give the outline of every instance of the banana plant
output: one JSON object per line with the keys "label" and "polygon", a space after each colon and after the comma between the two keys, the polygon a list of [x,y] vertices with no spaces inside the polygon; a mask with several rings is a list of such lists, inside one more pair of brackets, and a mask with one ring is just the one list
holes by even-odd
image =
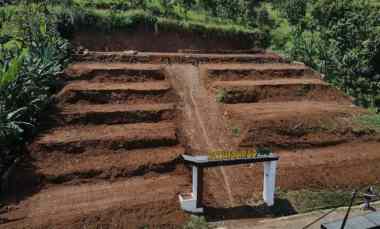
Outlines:
{"label": "banana plant", "polygon": [[22,107],[6,114],[5,116],[3,112],[1,119],[0,117],[0,139],[3,145],[4,144],[11,143],[15,140],[19,141],[23,138],[22,134],[24,133],[24,128],[25,126],[34,127],[31,123],[20,121],[27,111],[29,109],[26,107]]}
{"label": "banana plant", "polygon": [[16,79],[22,68],[25,59],[28,53],[28,49],[23,49],[20,54],[12,58],[9,63],[6,64],[2,66],[2,69],[0,69],[0,88],[4,87],[12,81]]}

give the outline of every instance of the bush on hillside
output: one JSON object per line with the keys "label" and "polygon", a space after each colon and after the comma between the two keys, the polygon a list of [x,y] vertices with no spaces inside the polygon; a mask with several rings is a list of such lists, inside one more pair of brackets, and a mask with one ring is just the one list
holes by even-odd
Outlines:
{"label": "bush on hillside", "polygon": [[344,90],[348,94],[356,98],[357,104],[365,106],[374,106],[376,97],[380,92],[380,10],[367,0],[344,0],[340,1],[330,0],[320,0],[308,1],[307,5],[300,4],[298,0],[279,0],[283,3],[277,6],[285,5],[287,6],[280,9],[284,16],[291,24],[289,41],[291,45],[284,50],[292,59],[300,60],[326,74],[327,80]]}
{"label": "bush on hillside", "polygon": [[2,23],[0,37],[1,37],[0,50],[0,174],[5,170],[22,151],[22,146],[27,137],[34,133],[40,114],[49,102],[49,98],[55,83],[54,76],[58,74],[62,69],[68,54],[68,43],[59,36],[57,29],[56,18],[48,12],[46,5],[40,4],[32,4],[17,8],[17,12],[10,16]]}

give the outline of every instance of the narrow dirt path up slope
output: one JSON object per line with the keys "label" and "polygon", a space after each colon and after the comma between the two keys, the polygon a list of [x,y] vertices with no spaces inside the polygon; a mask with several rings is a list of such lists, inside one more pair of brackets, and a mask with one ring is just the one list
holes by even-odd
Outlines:
{"label": "narrow dirt path up slope", "polygon": [[[183,120],[182,127],[183,133],[188,140],[190,151],[194,154],[206,154],[211,151],[220,150],[227,150],[233,148],[236,144],[229,135],[221,112],[215,101],[212,97],[208,96],[207,91],[203,84],[198,67],[191,65],[181,65],[180,64],[167,66],[165,69],[173,82],[172,85],[175,85],[176,89],[180,94],[182,101],[184,101],[183,110]],[[211,197],[213,204],[219,205],[216,207],[230,207],[234,205],[234,202],[229,180],[228,169],[221,167],[206,172],[206,194],[205,198],[206,204]],[[225,206],[227,201],[219,202],[217,200],[229,200],[229,206]]]}

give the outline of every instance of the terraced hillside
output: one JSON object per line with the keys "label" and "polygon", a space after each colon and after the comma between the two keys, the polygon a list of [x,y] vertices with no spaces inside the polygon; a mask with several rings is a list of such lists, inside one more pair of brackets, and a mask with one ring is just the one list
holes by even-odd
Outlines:
{"label": "terraced hillside", "polygon": [[[255,64],[205,65],[201,66],[202,77],[209,92],[209,96],[213,96],[219,102],[226,124],[234,134],[237,142],[234,149],[247,150],[254,149],[258,147],[269,147],[280,156],[277,187],[284,190],[313,188],[317,189],[330,189],[356,187],[378,183],[380,179],[379,154],[377,148],[379,144],[379,135],[373,130],[363,127],[355,121],[356,117],[368,111],[352,105],[351,99],[335,88],[329,85],[320,79],[320,75],[302,64],[279,63],[281,64]],[[249,166],[238,166],[229,169],[232,191],[234,197],[242,204],[252,197],[252,193],[256,193],[260,189],[262,180],[261,169],[254,169]]]}
{"label": "terraced hillside", "polygon": [[[280,156],[277,186],[282,189],[331,188],[357,186],[377,183],[380,179],[379,135],[375,131],[364,128],[354,121],[355,117],[367,111],[352,105],[350,98],[321,80],[318,74],[301,64],[290,64],[274,53],[236,54],[139,53],[135,54],[91,52],[77,56],[77,63],[69,67],[64,78],[65,85],[56,97],[56,112],[45,121],[49,124],[29,148],[32,164],[20,163],[11,194],[7,195],[7,207],[0,215],[4,222],[0,228],[80,228],[88,227],[113,228],[137,228],[146,225],[153,227],[180,227],[189,216],[179,209],[177,194],[189,191],[191,183],[190,171],[182,163],[179,156],[183,154],[205,154],[214,150],[245,150],[260,147],[269,147]],[[262,170],[260,166],[247,165],[206,170],[204,198],[208,214],[219,218],[242,217],[238,208],[257,201],[261,194]],[[253,213],[243,212],[244,216],[258,217]]]}
{"label": "terraced hillside", "polygon": [[53,117],[54,125],[39,137],[30,147],[35,172],[41,179],[43,189],[20,204],[21,211],[17,210],[11,213],[8,220],[12,221],[22,215],[23,220],[16,222],[15,227],[34,225],[39,226],[60,225],[65,228],[72,223],[78,223],[78,228],[88,223],[74,220],[85,215],[89,225],[92,219],[101,224],[101,217],[112,221],[113,217],[119,218],[112,212],[126,212],[129,216],[116,224],[132,227],[147,224],[176,224],[184,221],[184,215],[178,208],[176,202],[176,194],[188,188],[189,179],[182,167],[177,163],[179,156],[185,152],[177,133],[177,123],[179,119],[177,108],[179,99],[159,65],[95,64],[84,64],[78,63],[67,69],[67,82],[57,97],[57,114]]}

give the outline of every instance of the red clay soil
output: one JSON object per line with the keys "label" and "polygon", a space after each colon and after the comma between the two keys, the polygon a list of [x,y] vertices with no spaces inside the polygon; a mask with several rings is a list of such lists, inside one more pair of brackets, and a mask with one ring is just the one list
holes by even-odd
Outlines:
{"label": "red clay soil", "polygon": [[176,94],[171,89],[171,87],[166,81],[132,83],[124,84],[113,82],[104,83],[96,82],[76,81],[67,85],[57,96],[61,103],[79,103],[104,104],[108,103],[121,104],[130,104],[163,103],[172,102],[176,101]]}
{"label": "red clay soil", "polygon": [[94,82],[90,83],[86,81],[77,81],[69,84],[65,87],[59,95],[65,94],[68,91],[98,91],[105,92],[109,91],[113,92],[122,91],[129,91],[138,93],[139,92],[148,92],[146,93],[153,92],[166,91],[171,88],[169,82],[151,82],[133,83],[123,84],[111,82],[104,82],[100,83]]}
{"label": "red clay soil", "polygon": [[195,33],[187,31],[171,31],[164,28],[162,29],[158,27],[160,25],[140,25],[132,31],[131,30],[107,31],[99,31],[99,29],[83,28],[79,31],[75,31],[71,40],[72,44],[75,46],[82,46],[90,50],[99,51],[114,51],[133,50],[157,52],[176,52],[182,49],[199,49],[206,50],[227,49],[231,50],[242,49],[249,49],[256,45],[260,47],[259,40],[259,34],[256,35],[257,39],[256,40],[248,39],[247,35],[224,37],[226,36],[217,36],[217,34]]}
{"label": "red clay soil", "polygon": [[[174,87],[178,91],[182,101],[184,101],[183,107],[180,108],[183,114],[180,131],[187,141],[188,153],[204,155],[211,151],[218,150],[230,150],[234,149],[237,143],[228,129],[222,112],[214,98],[209,96],[206,88],[201,79],[199,69],[192,65],[170,65],[166,69]],[[215,204],[219,207],[228,207],[232,205],[234,201],[231,194],[230,189],[229,178],[230,174],[227,168],[220,167],[205,172],[204,186],[205,190],[205,202],[211,202]]]}
{"label": "red clay soil", "polygon": [[302,101],[308,100],[309,101],[334,101],[343,104],[350,104],[352,103],[351,99],[340,91],[339,91],[319,79],[283,79],[279,80],[265,80],[251,81],[247,80],[237,81],[216,81],[211,85],[215,94],[223,92],[224,94],[220,102],[229,103],[245,103],[268,102],[279,102]]}
{"label": "red clay soil", "polygon": [[135,65],[119,63],[108,64],[96,63],[78,63],[70,65],[65,71],[65,74],[68,80],[89,80],[93,82],[138,82],[160,80],[165,80],[165,76],[162,71],[163,66],[159,65],[148,65],[150,64]]}
{"label": "red clay soil", "polygon": [[[362,187],[371,184],[377,184],[380,179],[380,155],[378,149],[380,146],[380,142],[366,142],[360,143],[354,142],[351,143],[328,147],[305,149],[284,150],[276,151],[280,158],[278,166],[276,182],[276,187],[283,190],[312,189],[329,189],[333,190],[338,189],[348,189]],[[262,166],[258,164],[253,166],[237,166],[231,167],[231,182],[232,192],[235,200],[241,205],[254,203],[261,199],[263,172]],[[210,202],[210,206],[214,205]]]}
{"label": "red clay soil", "polygon": [[[72,66],[68,78],[80,80],[69,83],[58,96],[61,117],[66,117],[71,125],[58,126],[41,134],[30,147],[31,162],[29,174],[35,176],[37,187],[23,184],[21,173],[15,181],[17,188],[7,200],[8,205],[0,214],[8,223],[0,225],[0,228],[137,228],[147,225],[151,228],[180,227],[188,217],[179,209],[178,194],[190,192],[190,173],[177,158],[181,153],[204,154],[216,150],[254,150],[255,146],[269,146],[280,156],[277,183],[280,189],[323,188],[341,188],[378,183],[380,179],[380,155],[377,150],[380,146],[379,135],[355,125],[352,119],[366,111],[345,103],[338,97],[319,89],[306,101],[289,101],[295,93],[290,85],[328,87],[302,65],[241,65],[241,73],[238,65],[228,66],[216,76],[217,80],[245,80],[219,83],[221,87],[253,86],[268,99],[279,90],[285,92],[276,96],[283,102],[225,104],[216,102],[214,91],[208,87],[207,69],[191,65],[168,65],[162,70],[154,70],[158,66],[138,65],[132,67],[127,65],[81,64]],[[262,167],[246,165],[211,169],[205,172],[204,204],[222,212],[256,202],[259,198],[262,185]],[[148,54],[98,53],[82,56],[101,61],[125,60],[130,63],[136,61],[149,62],[175,61],[183,63],[209,61],[280,61],[270,54],[238,55],[172,54]],[[24,190],[34,191],[20,198],[11,197]],[[262,87],[270,84],[284,89],[266,90]],[[309,101],[321,93],[322,102]],[[148,76],[163,73],[165,80]],[[267,80],[262,82],[248,81],[253,79]],[[144,72],[144,66],[153,73]]]}
{"label": "red clay soil", "polygon": [[211,80],[221,80],[225,81],[238,80],[269,80],[283,78],[319,78],[319,75],[313,71],[313,70],[302,64],[273,63],[269,63],[267,64],[208,64],[200,66],[203,75],[204,75]]}
{"label": "red clay soil", "polygon": [[61,125],[68,124],[110,124],[129,123],[150,122],[154,122],[174,120],[176,116],[175,104],[171,103],[166,104],[154,104],[132,105],[117,104],[87,105],[83,104],[65,105],[60,113],[58,120]]}
{"label": "red clay soil", "polygon": [[[375,131],[361,127],[353,121],[356,116],[367,112],[350,104],[352,100],[336,89],[320,81],[318,75],[309,70],[302,65],[272,64],[240,65],[209,65],[201,65],[201,75],[209,90],[209,95],[215,97],[218,92],[214,87],[226,89],[224,96],[228,96],[228,91],[241,90],[246,93],[235,94],[236,102],[247,102],[238,104],[219,104],[226,122],[240,144],[234,149],[247,150],[254,150],[259,146],[271,147],[280,156],[278,180],[278,187],[283,189],[322,188],[345,188],[378,183],[380,157],[375,148],[380,147],[379,136]],[[231,194],[234,201],[234,206],[253,205],[261,198],[262,182],[262,166],[235,166],[227,169]],[[206,193],[207,206],[220,208],[218,201]],[[314,88],[310,92],[297,95],[297,84],[302,88],[311,84]],[[255,99],[247,100],[246,95],[249,90],[254,91]],[[218,188],[208,187],[214,192],[218,192]],[[360,170],[361,165],[363,170],[359,172],[349,172]],[[298,96],[298,101],[291,101]],[[272,91],[265,87],[273,87]],[[262,95],[261,100],[256,98]]]}
{"label": "red clay soil", "polygon": [[161,122],[159,123],[124,124],[114,125],[75,126],[62,127],[54,130],[40,138],[36,141],[33,150],[55,150],[64,149],[68,153],[80,152],[82,150],[86,148],[91,148],[118,149],[122,148],[127,149],[132,149],[145,147],[164,146],[171,146],[177,144],[176,129],[175,124],[168,122]]}
{"label": "red clay soil", "polygon": [[185,149],[178,135],[177,125],[179,120],[177,109],[178,97],[160,67],[148,65],[135,66],[127,65],[77,64],[67,71],[66,80],[77,80],[68,83],[57,97],[57,112],[52,119],[61,121],[60,125],[44,132],[29,146],[29,157],[16,170],[15,179],[11,179],[12,192],[7,195],[5,201],[9,204],[0,213],[1,220],[8,223],[0,225],[0,228],[83,228],[91,227],[112,228],[139,228],[146,224],[152,227],[180,227],[188,217],[179,209],[178,196],[180,192],[188,192],[190,184],[189,175],[179,159],[180,155],[185,153]]}
{"label": "red clay soil", "polygon": [[229,118],[229,122],[235,127],[240,129],[240,146],[245,147],[261,146],[270,147],[290,147],[299,148],[316,146],[331,145],[358,140],[366,140],[376,138],[376,132],[365,129],[361,129],[353,123],[353,119],[356,115],[365,113],[365,111],[357,108],[344,105],[339,105],[335,103],[309,102],[270,103],[263,104],[261,103],[247,105],[243,104],[231,105],[225,105],[225,115]]}
{"label": "red clay soil", "polygon": [[[165,228],[178,227],[185,221],[187,217],[179,208],[177,201],[177,194],[185,190],[189,190],[189,181],[183,176],[169,174],[147,179],[138,177],[112,183],[105,182],[101,183],[70,186],[58,186],[42,190],[27,200],[18,204],[16,209],[5,214],[10,222],[5,224],[0,225],[0,228],[51,228],[54,224],[54,228],[85,228],[89,227],[102,228],[140,228],[145,225]],[[13,223],[12,220],[18,220]]]}
{"label": "red clay soil", "polygon": [[312,84],[323,85],[328,85],[327,83],[319,79],[278,79],[276,80],[258,80],[252,81],[248,80],[230,81],[215,81],[212,85],[214,86],[212,87],[222,88],[229,87],[236,88],[260,86],[265,86],[269,85],[273,86],[300,85],[308,85]]}
{"label": "red clay soil", "polygon": [[282,63],[287,61],[277,54],[270,52],[255,54],[198,54],[176,53],[141,52],[135,54],[131,54],[128,52],[98,52],[90,51],[86,53],[74,55],[75,61],[90,62],[111,62],[136,63],[140,64],[144,63],[155,64],[190,64],[213,63]]}
{"label": "red clay soil", "polygon": [[83,182],[94,182],[94,178],[105,179],[113,181],[118,178],[130,177],[143,175],[148,176],[174,171],[181,155],[185,153],[184,147],[175,146],[173,147],[166,147],[141,149],[137,150],[128,150],[122,149],[113,151],[97,149],[93,150],[88,150],[79,154],[69,154],[62,152],[51,152],[47,153],[41,152],[37,152],[32,155],[36,162],[36,173],[42,176],[46,182],[55,183],[73,183],[77,184]]}
{"label": "red clay soil", "polygon": [[248,122],[265,119],[279,119],[289,117],[293,117],[293,118],[306,115],[310,116],[314,116],[323,115],[328,113],[333,117],[337,115],[349,117],[367,112],[366,110],[353,105],[345,105],[339,104],[335,102],[317,102],[297,101],[292,102],[288,102],[284,103],[280,102],[276,103],[266,103],[244,104],[233,104],[223,105],[226,112],[225,114],[228,118],[237,119],[242,121],[245,120]]}

